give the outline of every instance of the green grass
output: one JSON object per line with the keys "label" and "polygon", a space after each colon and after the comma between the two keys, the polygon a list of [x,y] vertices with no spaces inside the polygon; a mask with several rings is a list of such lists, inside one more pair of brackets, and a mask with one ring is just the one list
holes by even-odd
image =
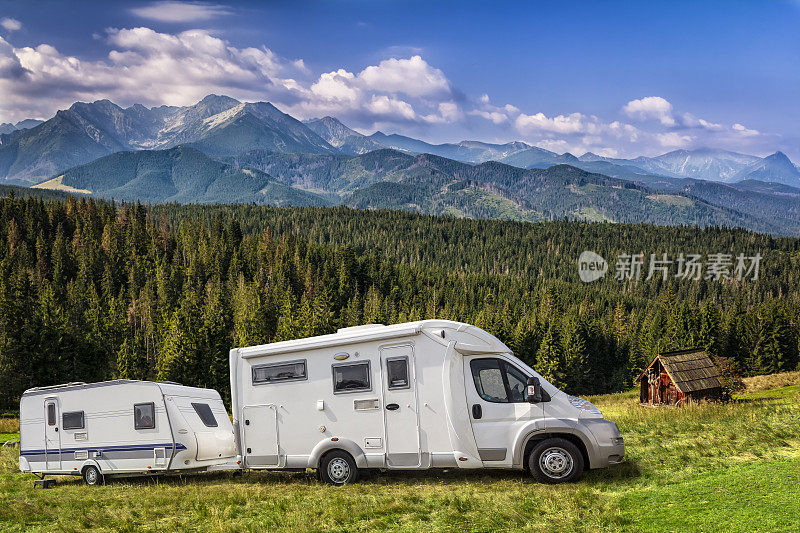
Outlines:
{"label": "green grass", "polygon": [[535,483],[529,476],[518,472],[429,472],[372,474],[356,485],[337,488],[320,485],[310,473],[249,472],[240,477],[224,474],[120,480],[101,487],[88,488],[75,478],[62,478],[53,490],[32,489],[32,476],[17,471],[17,448],[0,451],[0,530],[72,531],[93,528],[109,530],[329,530],[554,531],[794,531],[800,527],[800,385],[741,395],[730,404],[699,404],[678,408],[640,407],[633,392],[590,398],[622,429],[628,448],[628,462],[615,468],[588,472],[583,481],[573,485],[548,486]]}

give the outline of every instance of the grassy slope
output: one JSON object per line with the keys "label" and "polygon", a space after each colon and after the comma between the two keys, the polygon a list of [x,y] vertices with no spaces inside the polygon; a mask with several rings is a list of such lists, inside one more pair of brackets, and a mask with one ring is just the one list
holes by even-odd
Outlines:
{"label": "grassy slope", "polygon": [[308,473],[248,473],[241,477],[221,474],[154,480],[120,480],[106,486],[90,489],[75,479],[62,479],[54,490],[33,490],[30,476],[16,472],[17,450],[5,449],[0,456],[0,494],[6,505],[0,506],[0,529],[78,530],[96,526],[107,529],[294,530],[374,530],[378,529],[474,531],[495,530],[545,531],[565,530],[698,531],[796,531],[800,515],[800,385],[743,395],[738,402],[726,405],[695,405],[680,409],[638,407],[633,392],[592,398],[610,418],[618,422],[628,442],[629,461],[617,468],[589,472],[582,483],[566,486],[537,485],[529,477],[516,472],[393,473],[368,476],[363,483],[341,488],[322,486]]}

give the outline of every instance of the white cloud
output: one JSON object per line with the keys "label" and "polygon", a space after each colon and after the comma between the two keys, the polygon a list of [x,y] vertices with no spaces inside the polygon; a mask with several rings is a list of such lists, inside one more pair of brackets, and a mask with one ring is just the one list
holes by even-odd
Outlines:
{"label": "white cloud", "polygon": [[749,137],[752,136],[756,136],[760,134],[759,130],[745,128],[745,126],[739,123],[735,123],[731,128],[740,135]]}
{"label": "white cloud", "polygon": [[592,119],[580,113],[574,113],[567,115],[560,115],[550,118],[540,112],[534,115],[520,114],[516,119],[516,127],[520,132],[540,131],[564,134],[577,133],[593,133],[597,131],[597,126]]}
{"label": "white cloud", "polygon": [[9,17],[5,17],[0,20],[0,26],[9,32],[17,31],[22,28],[22,23],[18,20]]}
{"label": "white cloud", "polygon": [[450,87],[448,81],[441,70],[432,67],[417,54],[408,59],[397,59],[393,58],[381,61],[377,66],[368,66],[357,76],[366,88],[391,93],[402,93],[415,97],[450,94]]}
{"label": "white cloud", "polygon": [[132,13],[142,18],[164,22],[174,23],[179,22],[193,22],[210,19],[230,14],[233,12],[227,6],[204,2],[184,2],[169,0],[154,2],[145,6],[129,9]]}
{"label": "white cloud", "polygon": [[655,138],[657,139],[661,146],[669,148],[680,148],[686,146],[693,140],[691,136],[685,135],[675,132],[668,132],[664,133],[655,134]]}
{"label": "white cloud", "polygon": [[629,101],[621,110],[628,116],[636,120],[644,121],[652,119],[656,119],[662,124],[666,126],[672,126],[676,125],[676,121],[672,114],[673,105],[662,97],[652,96],[642,98]]}

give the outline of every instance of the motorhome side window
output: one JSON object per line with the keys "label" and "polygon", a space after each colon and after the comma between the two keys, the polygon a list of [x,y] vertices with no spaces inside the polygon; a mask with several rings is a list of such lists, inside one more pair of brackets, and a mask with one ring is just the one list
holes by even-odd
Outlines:
{"label": "motorhome side window", "polygon": [[134,404],[134,425],[136,430],[147,429],[155,429],[155,405],[152,403]]}
{"label": "motorhome side window", "polygon": [[252,378],[253,384],[271,383],[278,382],[300,380],[307,379],[306,360],[300,360],[282,363],[273,363],[254,366],[252,369]]}
{"label": "motorhome side window", "polygon": [[409,378],[408,357],[397,357],[386,359],[388,387],[390,390],[395,389],[410,388]]}
{"label": "motorhome side window", "polygon": [[371,390],[370,379],[370,368],[369,361],[364,362],[333,365],[333,383],[334,393],[341,393],[363,391]]}
{"label": "motorhome side window", "polygon": [[209,405],[205,403],[194,403],[190,403],[201,420],[206,427],[217,427],[218,425],[216,420]]}
{"label": "motorhome side window", "polygon": [[47,406],[47,418],[49,426],[54,426],[56,423],[56,409],[55,404],[49,403]]}
{"label": "motorhome side window", "polygon": [[494,358],[472,359],[470,365],[476,389],[481,398],[489,402],[504,403],[524,402],[525,400],[527,378],[522,372],[505,361]]}
{"label": "motorhome side window", "polygon": [[67,430],[78,429],[84,429],[84,411],[77,411],[75,412],[64,412],[62,416],[62,425],[63,429]]}

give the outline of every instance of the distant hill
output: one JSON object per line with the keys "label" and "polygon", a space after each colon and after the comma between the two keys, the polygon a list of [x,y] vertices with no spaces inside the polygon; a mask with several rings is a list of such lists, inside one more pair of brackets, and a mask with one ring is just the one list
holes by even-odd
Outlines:
{"label": "distant hill", "polygon": [[195,149],[183,145],[172,149],[118,152],[69,170],[35,187],[38,188],[83,193],[99,197],[159,203],[168,202],[191,203],[254,203],[272,205],[324,205],[327,201],[312,193],[295,189],[275,180],[267,174],[256,170],[241,169],[214,160]]}
{"label": "distant hill", "polygon": [[766,182],[772,182],[795,187],[800,187],[800,171],[793,164],[786,155],[781,152],[777,152],[760,160],[755,161],[740,171],[733,177],[732,181],[755,180]]}
{"label": "distant hill", "polygon": [[166,148],[188,143],[211,155],[231,155],[256,148],[299,153],[336,153],[336,149],[300,122],[267,103],[243,103],[225,96],[209,95],[193,106],[181,107],[162,106],[149,109],[137,104],[128,108],[122,108],[106,99],[91,103],[77,103],[41,124],[30,129],[16,130],[0,136],[0,179],[35,183],[70,168],[118,151]]}
{"label": "distant hill", "polygon": [[477,163],[505,158],[514,153],[532,148],[529,144],[518,141],[504,144],[494,144],[477,141],[463,141],[459,143],[432,144],[405,136],[395,134],[387,135],[379,131],[369,137],[385,146],[414,154],[430,154],[470,163]]}
{"label": "distant hill", "polygon": [[25,119],[14,124],[10,123],[0,123],[0,134],[5,134],[10,133],[14,131],[25,129],[29,129],[43,122],[42,120],[32,119]]}
{"label": "distant hill", "polygon": [[349,128],[338,120],[329,116],[318,119],[312,119],[303,123],[332,146],[338,149],[340,153],[348,155],[358,155],[379,149],[386,148],[386,146]]}
{"label": "distant hill", "polygon": [[666,181],[666,190],[594,173],[566,165],[553,166],[546,169],[524,169],[491,161],[474,165],[428,154],[416,155],[385,149],[358,156],[281,154],[255,151],[226,160],[242,167],[263,170],[288,185],[338,196],[343,204],[364,209],[394,208],[429,214],[448,214],[478,218],[499,218],[521,220],[546,220],[564,218],[621,222],[649,222],[668,225],[683,224],[738,226],[778,233],[784,231],[783,224],[796,229],[797,223],[782,219],[776,224],[755,213],[741,213],[735,209],[683,191],[671,180]]}

